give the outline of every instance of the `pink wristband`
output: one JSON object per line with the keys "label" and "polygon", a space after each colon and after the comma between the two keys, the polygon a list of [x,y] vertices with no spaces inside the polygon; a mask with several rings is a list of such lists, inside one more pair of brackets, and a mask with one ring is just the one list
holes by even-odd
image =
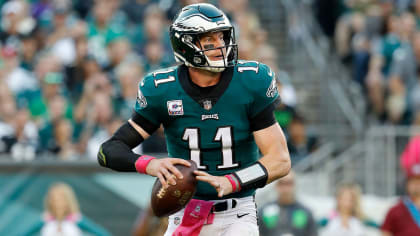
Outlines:
{"label": "pink wristband", "polygon": [[227,175],[224,176],[228,179],[232,186],[232,192],[235,192],[240,191],[240,185],[236,178],[237,177],[235,177],[231,174]]}
{"label": "pink wristband", "polygon": [[155,157],[144,155],[142,155],[137,159],[135,163],[135,167],[137,171],[138,172],[142,174],[147,174],[146,171],[147,166],[151,160],[156,159]]}

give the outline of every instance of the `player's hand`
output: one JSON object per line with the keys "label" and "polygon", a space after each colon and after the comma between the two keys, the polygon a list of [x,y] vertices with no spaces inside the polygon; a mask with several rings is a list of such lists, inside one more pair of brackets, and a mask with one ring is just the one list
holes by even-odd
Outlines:
{"label": "player's hand", "polygon": [[173,165],[177,164],[181,164],[184,165],[188,167],[191,165],[188,161],[182,159],[176,158],[163,158],[161,159],[154,159],[150,161],[146,168],[146,173],[149,175],[158,177],[161,183],[165,188],[168,187],[168,184],[174,185],[177,183],[176,182],[175,178],[179,179],[183,179],[182,173]]}
{"label": "player's hand", "polygon": [[200,181],[206,182],[213,186],[217,191],[218,193],[218,197],[222,197],[231,193],[232,193],[232,185],[228,179],[226,177],[222,176],[215,176],[211,175],[206,172],[202,171],[194,171],[194,174],[197,174],[196,179]]}

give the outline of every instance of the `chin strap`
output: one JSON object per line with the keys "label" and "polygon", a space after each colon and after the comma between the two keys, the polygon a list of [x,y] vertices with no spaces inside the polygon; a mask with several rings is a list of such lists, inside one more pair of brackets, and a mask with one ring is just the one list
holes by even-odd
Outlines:
{"label": "chin strap", "polygon": [[227,68],[221,67],[210,67],[208,66],[204,67],[200,67],[194,66],[190,63],[186,61],[184,62],[187,67],[193,67],[199,69],[208,71],[213,72],[222,72]]}

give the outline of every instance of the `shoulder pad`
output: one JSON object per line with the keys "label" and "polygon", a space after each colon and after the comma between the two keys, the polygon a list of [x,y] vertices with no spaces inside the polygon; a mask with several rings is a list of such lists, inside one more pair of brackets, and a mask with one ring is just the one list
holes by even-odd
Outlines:
{"label": "shoulder pad", "polygon": [[272,71],[270,67],[265,64],[255,61],[244,61],[240,60],[242,61],[238,61],[238,65],[236,66],[236,70],[241,77],[241,79],[247,88],[252,91],[267,90],[267,96],[272,97],[275,95],[269,94],[274,88],[276,84],[276,74]]}
{"label": "shoulder pad", "polygon": [[175,66],[176,67],[171,67],[155,71],[147,74],[139,84],[139,87],[145,96],[151,96],[164,93],[168,87],[169,86],[164,86],[170,84],[171,82],[175,82],[177,77],[176,75],[176,71],[177,67]]}

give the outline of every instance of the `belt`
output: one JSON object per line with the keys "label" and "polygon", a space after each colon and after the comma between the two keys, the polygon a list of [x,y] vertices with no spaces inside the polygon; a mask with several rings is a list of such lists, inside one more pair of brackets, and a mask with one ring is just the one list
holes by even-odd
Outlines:
{"label": "belt", "polygon": [[238,202],[234,199],[228,199],[228,200],[220,202],[215,203],[212,208],[212,212],[220,212],[225,211],[229,209],[229,201],[231,201],[232,202],[231,207],[232,209],[236,207],[237,203]]}

